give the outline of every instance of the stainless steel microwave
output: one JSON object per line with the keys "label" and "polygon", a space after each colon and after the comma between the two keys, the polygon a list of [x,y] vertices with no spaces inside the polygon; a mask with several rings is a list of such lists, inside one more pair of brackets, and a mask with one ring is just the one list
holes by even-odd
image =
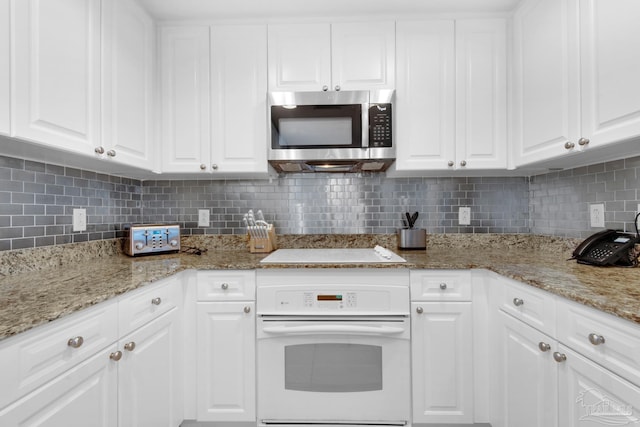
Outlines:
{"label": "stainless steel microwave", "polygon": [[271,165],[279,172],[344,172],[385,171],[395,158],[395,148],[393,142],[393,113],[394,90],[389,90],[369,91],[301,92],[273,92],[269,94],[269,104],[270,142],[268,159]]}

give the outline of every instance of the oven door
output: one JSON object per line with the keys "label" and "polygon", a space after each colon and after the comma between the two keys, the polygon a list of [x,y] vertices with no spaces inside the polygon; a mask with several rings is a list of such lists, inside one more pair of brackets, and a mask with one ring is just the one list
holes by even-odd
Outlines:
{"label": "oven door", "polygon": [[408,423],[410,415],[410,331],[408,318],[400,316],[384,318],[300,318],[288,319],[281,317],[265,317],[258,318],[258,410],[259,422],[264,425],[291,424],[357,424],[404,425]]}

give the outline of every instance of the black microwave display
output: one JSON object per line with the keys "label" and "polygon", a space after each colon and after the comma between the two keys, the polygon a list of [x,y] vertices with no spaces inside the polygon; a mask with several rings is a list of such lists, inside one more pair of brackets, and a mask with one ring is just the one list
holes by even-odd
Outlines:
{"label": "black microwave display", "polygon": [[377,104],[374,104],[369,107],[369,145],[372,147],[392,147],[392,105],[389,103],[381,103]]}
{"label": "black microwave display", "polygon": [[302,149],[325,148],[362,148],[362,104],[346,104],[344,105],[317,105],[271,106],[271,145],[273,149]]}

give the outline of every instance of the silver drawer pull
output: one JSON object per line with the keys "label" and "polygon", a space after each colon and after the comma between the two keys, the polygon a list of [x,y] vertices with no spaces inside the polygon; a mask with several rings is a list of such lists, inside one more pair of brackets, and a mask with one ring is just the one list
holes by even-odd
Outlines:
{"label": "silver drawer pull", "polygon": [[600,345],[605,343],[605,339],[602,335],[598,335],[594,333],[590,333],[588,336],[588,338],[591,344],[593,344],[595,346]]}
{"label": "silver drawer pull", "polygon": [[74,348],[78,348],[83,345],[84,340],[82,336],[77,336],[68,340],[68,346]]}
{"label": "silver drawer pull", "polygon": [[539,342],[539,346],[538,344],[539,349],[543,352],[546,352],[550,350],[551,348],[550,344],[543,342]]}
{"label": "silver drawer pull", "polygon": [[117,351],[110,354],[109,358],[114,361],[119,361],[122,357],[122,353],[121,351]]}
{"label": "silver drawer pull", "polygon": [[223,290],[227,290],[229,287],[230,286],[226,283],[222,283],[221,285],[221,289]]}
{"label": "silver drawer pull", "polygon": [[521,306],[525,303],[524,302],[521,298],[514,298],[513,300],[513,304],[516,306]]}
{"label": "silver drawer pull", "polygon": [[245,306],[243,310],[245,314],[246,313],[250,313],[251,309],[251,307],[249,306]]}
{"label": "silver drawer pull", "polygon": [[554,352],[553,355],[555,361],[559,363],[566,361],[567,358],[565,354],[557,352]]}
{"label": "silver drawer pull", "polygon": [[440,287],[441,290],[446,290],[447,288],[447,284],[445,283],[440,283],[439,287]]}
{"label": "silver drawer pull", "polygon": [[417,307],[416,310],[416,311],[418,314],[422,314],[424,311],[425,310],[421,307]]}
{"label": "silver drawer pull", "polygon": [[154,305],[160,305],[162,301],[160,297],[156,297],[151,300],[151,303]]}
{"label": "silver drawer pull", "polygon": [[131,341],[133,342],[126,343],[124,346],[124,349],[128,351],[132,351],[134,350],[136,346],[135,342]]}

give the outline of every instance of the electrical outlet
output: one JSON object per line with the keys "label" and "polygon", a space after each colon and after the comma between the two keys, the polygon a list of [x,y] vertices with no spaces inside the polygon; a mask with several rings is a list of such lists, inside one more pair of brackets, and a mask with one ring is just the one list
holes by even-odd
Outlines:
{"label": "electrical outlet", "polygon": [[604,204],[591,204],[590,207],[590,221],[591,227],[596,228],[605,228],[604,213]]}
{"label": "electrical outlet", "polygon": [[87,224],[86,213],[86,209],[73,209],[73,219],[72,230],[75,232],[79,232],[86,231]]}
{"label": "electrical outlet", "polygon": [[471,212],[470,207],[460,207],[459,210],[459,225],[470,225],[471,221]]}
{"label": "electrical outlet", "polygon": [[201,227],[208,227],[210,223],[210,221],[209,210],[205,209],[199,209],[198,212],[198,226]]}

